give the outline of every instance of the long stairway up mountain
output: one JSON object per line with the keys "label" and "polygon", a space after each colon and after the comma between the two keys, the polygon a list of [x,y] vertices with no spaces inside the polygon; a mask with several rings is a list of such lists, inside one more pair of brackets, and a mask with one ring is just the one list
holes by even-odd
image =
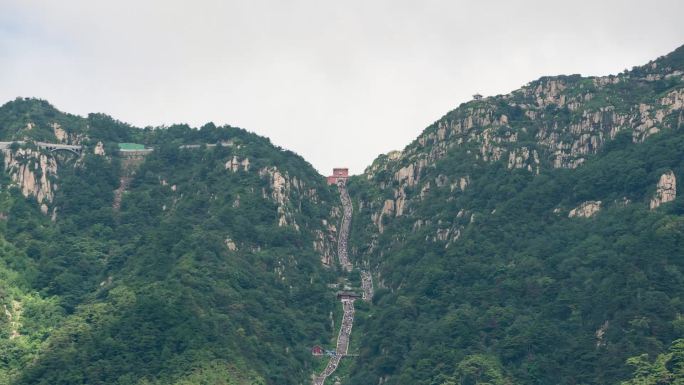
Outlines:
{"label": "long stairway up mountain", "polygon": [[341,182],[338,186],[343,207],[343,216],[340,233],[338,241],[338,256],[341,267],[348,272],[352,271],[353,266],[348,257],[347,243],[352,215],[353,210],[351,200],[346,189],[345,183]]}
{"label": "long stairway up mountain", "polygon": [[326,379],[337,369],[342,358],[347,355],[354,318],[354,298],[343,298],[341,300],[343,307],[343,320],[340,329],[337,341],[335,354],[330,359],[326,367],[322,373],[314,378],[313,385],[323,385]]}
{"label": "long stairway up mountain", "polygon": [[[354,302],[357,297],[344,294],[339,295],[343,308],[343,319],[338,336],[335,353],[330,359],[326,367],[320,375],[314,377],[313,381],[313,385],[323,385],[328,377],[337,369],[342,358],[347,355],[354,318]],[[345,271],[349,272],[354,268],[348,257],[347,246],[349,231],[353,210],[352,203],[345,186],[346,178],[345,179],[336,181],[340,193],[340,197],[343,207],[343,215],[340,234],[338,240],[338,256],[340,264]],[[365,294],[366,290],[364,288],[364,299],[366,298]]]}
{"label": "long stairway up mountain", "polygon": [[362,286],[363,292],[362,299],[369,302],[372,301],[374,291],[373,286],[372,276],[369,271],[361,270],[361,276]]}

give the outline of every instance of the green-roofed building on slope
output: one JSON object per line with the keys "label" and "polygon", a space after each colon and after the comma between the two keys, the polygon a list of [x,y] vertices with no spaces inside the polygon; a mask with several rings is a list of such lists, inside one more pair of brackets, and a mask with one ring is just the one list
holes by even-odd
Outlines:
{"label": "green-roofed building on slope", "polygon": [[118,143],[119,150],[122,151],[145,151],[146,149],[144,145],[143,144],[133,143]]}
{"label": "green-roofed building on slope", "polygon": [[134,159],[141,159],[152,152],[153,152],[153,148],[145,148],[144,144],[130,143],[118,143],[119,152],[120,156],[127,158]]}

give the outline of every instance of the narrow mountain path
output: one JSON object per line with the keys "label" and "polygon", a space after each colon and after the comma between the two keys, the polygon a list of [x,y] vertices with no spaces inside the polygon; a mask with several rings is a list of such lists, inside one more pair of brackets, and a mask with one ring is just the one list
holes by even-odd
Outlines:
{"label": "narrow mountain path", "polygon": [[[313,381],[313,385],[323,385],[328,377],[337,369],[342,358],[348,354],[349,343],[355,314],[354,304],[355,298],[350,298],[342,296],[341,301],[343,308],[343,318],[337,339],[337,343],[335,353],[330,359],[325,369],[319,375],[314,377]],[[338,242],[338,257],[341,267],[348,272],[352,272],[353,266],[348,257],[347,243],[348,239],[353,209],[352,203],[345,186],[344,182],[338,184],[338,188],[340,192],[340,196],[343,207],[343,217]],[[362,271],[363,299],[369,301],[372,296],[372,279],[369,272]]]}

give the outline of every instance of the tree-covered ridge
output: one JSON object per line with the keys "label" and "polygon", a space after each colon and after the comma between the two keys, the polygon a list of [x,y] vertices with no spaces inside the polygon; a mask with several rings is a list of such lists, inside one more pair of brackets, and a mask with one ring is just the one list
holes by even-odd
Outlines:
{"label": "tree-covered ridge", "polygon": [[493,161],[506,160],[509,168],[524,168],[534,170],[540,165],[556,167],[574,168],[622,131],[630,131],[635,142],[642,141],[650,135],[663,129],[676,129],[683,124],[682,106],[684,102],[684,46],[667,55],[645,65],[617,75],[585,78],[579,75],[543,77],[507,94],[478,99],[462,104],[425,129],[421,135],[401,152],[392,157],[381,156],[366,170],[366,174],[373,176],[379,173],[393,174],[402,168],[413,166],[414,170],[426,167],[450,153],[466,151],[475,160]]}
{"label": "tree-covered ridge", "polygon": [[[379,282],[371,318],[358,321],[365,338],[350,384],[375,384],[380,377],[385,384],[500,383],[541,383],[594,384],[617,383],[630,375],[625,359],[644,353],[658,355],[680,334],[684,237],[683,198],[651,210],[649,206],[662,176],[671,174],[681,181],[684,176],[684,137],[682,133],[683,47],[672,54],[617,76],[599,78],[565,77],[542,78],[510,94],[468,102],[436,122],[402,152],[381,156],[361,177],[352,179],[349,189],[358,207],[351,243],[357,256],[371,267]],[[492,372],[490,379],[462,374],[465,367],[479,373]]]}
{"label": "tree-covered ridge", "polygon": [[[322,177],[301,157],[273,146],[268,140],[241,129],[208,124],[196,130],[184,125],[138,129],[96,113],[84,118],[57,113],[43,116],[47,103],[35,100],[18,100],[0,107],[0,116],[23,116],[36,132],[44,131],[44,135],[28,138],[9,135],[8,139],[37,140],[58,140],[54,123],[85,148],[81,156],[33,150],[56,162],[54,197],[47,215],[41,213],[32,196],[25,197],[19,183],[11,181],[12,173],[3,175],[2,233],[9,245],[3,261],[19,260],[3,282],[4,291],[14,293],[3,300],[10,308],[14,300],[23,306],[21,336],[6,342],[2,371],[5,383],[48,384],[101,383],[113,384],[210,383],[240,384],[245,383],[291,384],[304,382],[312,371],[309,346],[327,342],[333,331],[326,317],[334,307],[326,288],[331,273],[322,267],[319,252],[312,247],[318,231],[329,231],[324,225],[337,199]],[[122,141],[142,143],[155,150],[133,164],[116,145]],[[114,195],[124,176],[132,178],[122,193],[120,209],[113,208]],[[6,316],[3,333],[11,333],[10,321]],[[104,144],[104,155],[94,150],[98,141]],[[9,148],[4,155],[18,153],[22,148]],[[6,133],[13,126],[2,123]],[[223,146],[205,147],[220,142]]]}

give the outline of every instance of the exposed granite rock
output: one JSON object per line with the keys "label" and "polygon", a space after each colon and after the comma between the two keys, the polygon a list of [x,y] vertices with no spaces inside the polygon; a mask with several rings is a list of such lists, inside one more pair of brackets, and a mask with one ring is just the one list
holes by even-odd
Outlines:
{"label": "exposed granite rock", "polygon": [[237,251],[238,248],[237,247],[236,243],[229,237],[227,237],[224,241],[225,244],[229,251]]}
{"label": "exposed granite rock", "polygon": [[536,102],[537,106],[543,108],[549,105],[553,105],[564,106],[566,102],[566,96],[562,93],[567,87],[565,80],[549,78],[539,81],[534,89],[530,88],[526,90],[528,96],[533,97]]}
{"label": "exposed granite rock", "polygon": [[[320,261],[326,266],[330,266],[333,262],[337,237],[337,229],[335,225],[329,224],[326,220],[322,220],[323,230],[314,230],[314,237],[313,246],[315,251],[319,253]],[[330,217],[335,217],[339,216],[339,213],[332,212]]]}
{"label": "exposed granite rock", "polygon": [[244,160],[239,160],[237,156],[233,156],[233,158],[225,163],[225,169],[230,171],[235,172],[239,171],[241,169],[244,171],[249,171],[249,169],[250,163],[248,158],[242,159]]}
{"label": "exposed granite rock", "polygon": [[459,177],[455,182],[451,184],[450,188],[452,192],[458,189],[460,189],[460,191],[465,191],[465,190],[470,183],[470,177],[468,176],[462,176],[464,177]]}
{"label": "exposed granite rock", "polygon": [[508,165],[508,169],[526,169],[529,171],[533,171],[537,174],[539,174],[539,167],[540,163],[539,156],[536,150],[531,150],[527,147],[521,147],[521,148],[512,150],[509,154]]}
{"label": "exposed granite rock", "polygon": [[446,241],[448,238],[450,231],[450,229],[437,229],[436,236],[436,240],[441,241]]}
{"label": "exposed granite rock", "polygon": [[[435,242],[439,241],[446,242],[454,241],[459,239],[461,235],[461,228],[453,227],[448,228],[438,228],[436,231],[435,236],[433,236],[431,240]],[[426,237],[426,240],[430,240],[429,237]],[[447,243],[446,248],[449,244]]]}
{"label": "exposed granite rock", "polygon": [[21,321],[23,310],[22,303],[16,300],[12,300],[11,305],[11,312],[7,305],[3,304],[5,316],[9,324],[10,332],[9,339],[11,340],[22,336],[20,332],[22,324]]}
{"label": "exposed granite rock", "polygon": [[414,233],[419,230],[424,226],[426,226],[430,225],[431,222],[428,220],[423,220],[419,219],[414,222],[412,229]]}
{"label": "exposed granite rock", "polygon": [[616,84],[620,82],[620,78],[618,76],[612,75],[608,75],[610,76],[598,77],[592,79],[592,80],[594,84],[597,88],[602,88],[607,85],[612,84]]}
{"label": "exposed granite rock", "polygon": [[596,348],[600,348],[601,347],[606,346],[605,336],[610,324],[611,323],[607,320],[596,330],[595,334],[596,340]]}
{"label": "exposed granite rock", "polygon": [[57,123],[52,123],[51,127],[53,128],[53,132],[58,142],[63,143],[64,143],[68,140],[68,135],[66,131]]}
{"label": "exposed granite rock", "polygon": [[384,232],[383,223],[383,217],[388,216],[393,216],[395,211],[395,207],[394,200],[389,199],[385,200],[381,211],[372,215],[372,220],[377,226],[380,233]]}
{"label": "exposed granite rock", "polygon": [[568,215],[569,218],[578,217],[588,218],[594,215],[600,211],[601,206],[602,202],[600,201],[586,201],[581,204],[576,208],[571,210]]}
{"label": "exposed granite rock", "polygon": [[[315,189],[307,187],[304,182],[295,177],[290,177],[287,172],[283,173],[276,167],[273,166],[260,169],[258,173],[260,176],[268,179],[270,194],[264,188],[261,193],[265,199],[271,199],[277,204],[278,226],[291,226],[299,231],[299,226],[296,222],[295,217],[295,213],[299,211],[303,198],[313,202],[318,202],[318,197]],[[249,164],[243,161],[239,164],[247,170]],[[295,200],[293,203],[293,196]]]}
{"label": "exposed granite rock", "polygon": [[442,187],[447,185],[449,180],[450,179],[446,176],[442,174],[439,174],[435,179],[435,183],[437,187]]}
{"label": "exposed granite rock", "polygon": [[387,156],[390,161],[394,161],[400,158],[402,154],[402,152],[400,151],[390,151],[387,155]]}
{"label": "exposed granite rock", "polygon": [[421,200],[423,199],[427,196],[430,191],[431,185],[429,181],[421,188],[420,195]]}
{"label": "exposed granite rock", "polygon": [[[55,191],[57,187],[53,181],[57,176],[57,163],[54,157],[29,148],[20,148],[15,150],[9,149],[3,149],[5,170],[9,175],[13,183],[16,183],[25,197],[33,196],[39,204],[49,204],[53,202]],[[47,209],[41,211],[47,213]]]}
{"label": "exposed granite rock", "polygon": [[651,200],[649,205],[651,210],[652,210],[660,206],[661,204],[673,201],[676,197],[676,178],[674,173],[671,170],[661,175],[657,185],[655,194]]}
{"label": "exposed granite rock", "polygon": [[[51,127],[57,143],[78,145],[82,143],[84,139],[88,139],[87,135],[70,132],[66,131],[58,122],[54,122],[49,125]],[[35,127],[35,123],[29,123],[26,129],[31,129]]]}
{"label": "exposed granite rock", "polygon": [[654,109],[650,105],[641,103],[638,107],[639,114],[638,117],[638,124],[633,129],[633,140],[635,143],[643,141],[650,136],[659,132],[661,127],[660,123],[662,123],[665,115],[663,110],[651,111]]}
{"label": "exposed granite rock", "polygon": [[413,162],[407,166],[400,169],[395,173],[395,180],[401,183],[405,181],[408,186],[413,186],[415,183],[415,168]]}
{"label": "exposed granite rock", "polygon": [[679,110],[684,109],[684,89],[680,89],[678,90],[674,90],[668,93],[665,97],[660,100],[660,104],[667,107],[670,112],[675,110]]}
{"label": "exposed granite rock", "polygon": [[103,143],[100,141],[98,141],[93,151],[95,155],[104,156],[106,155]]}
{"label": "exposed granite rock", "polygon": [[403,187],[401,187],[401,188],[395,191],[395,212],[397,217],[403,215],[404,213],[405,208],[407,200],[407,197]]}

